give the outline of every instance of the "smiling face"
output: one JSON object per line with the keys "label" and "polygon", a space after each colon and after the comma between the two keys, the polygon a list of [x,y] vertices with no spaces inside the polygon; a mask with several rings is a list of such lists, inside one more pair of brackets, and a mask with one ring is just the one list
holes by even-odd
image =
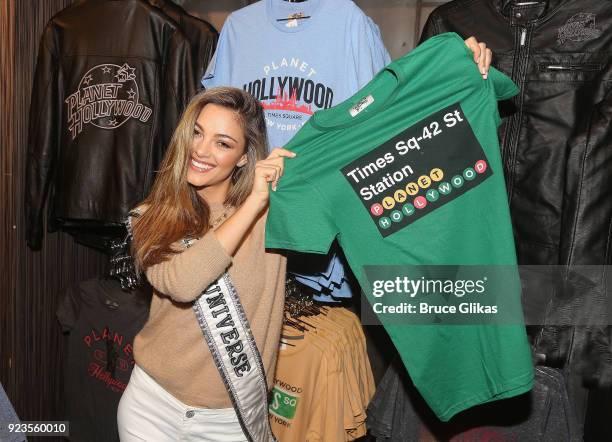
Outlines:
{"label": "smiling face", "polygon": [[246,146],[246,141],[243,128],[236,113],[230,109],[216,104],[209,103],[202,108],[195,124],[188,166],[187,179],[188,183],[196,187],[200,196],[210,202],[224,202],[232,183],[231,177],[236,167],[242,167],[247,163]]}

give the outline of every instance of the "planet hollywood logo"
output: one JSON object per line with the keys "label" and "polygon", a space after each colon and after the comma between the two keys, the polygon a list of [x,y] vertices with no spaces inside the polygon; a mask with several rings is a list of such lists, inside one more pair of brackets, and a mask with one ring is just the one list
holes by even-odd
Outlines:
{"label": "planet hollywood logo", "polygon": [[[384,197],[380,203],[375,203],[370,206],[370,212],[374,217],[378,217],[378,224],[381,229],[389,229],[393,223],[399,223],[406,217],[410,217],[419,211],[424,209],[430,204],[435,204],[442,197],[448,196],[455,190],[462,188],[465,183],[475,180],[480,175],[484,175],[488,168],[487,161],[479,160],[471,167],[467,167],[460,173],[453,175],[447,182],[444,171],[439,168],[432,169],[429,174],[422,175],[414,182],[410,182],[403,188],[399,188],[390,196]],[[422,191],[425,195],[417,195]]]}
{"label": "planet hollywood logo", "polygon": [[136,80],[135,69],[125,62],[123,65],[103,64],[95,66],[83,75],[76,91],[66,98],[69,131],[73,139],[82,132],[84,125],[91,124],[102,129],[117,129],[132,117],[144,123],[148,121],[153,113],[151,108],[139,102],[139,89]]}
{"label": "planet hollywood logo", "polygon": [[596,27],[596,15],[592,13],[578,13],[569,18],[566,23],[558,29],[558,35],[557,40],[560,45],[565,44],[566,41],[580,42],[597,38],[601,35],[602,31]]}

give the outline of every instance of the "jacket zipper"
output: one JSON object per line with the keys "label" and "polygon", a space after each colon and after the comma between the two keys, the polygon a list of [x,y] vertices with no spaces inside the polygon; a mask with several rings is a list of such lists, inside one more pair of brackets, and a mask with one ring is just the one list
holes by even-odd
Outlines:
{"label": "jacket zipper", "polygon": [[597,71],[601,70],[602,66],[596,63],[586,63],[582,64],[559,64],[555,65],[549,64],[540,64],[540,71],[546,71],[544,70],[553,71],[577,71],[582,72],[593,71]]}
{"label": "jacket zipper", "polygon": [[518,110],[516,114],[510,118],[506,131],[505,146],[507,174],[507,189],[509,202],[511,202],[513,192],[514,174],[514,169],[523,114],[522,109],[524,97],[524,84],[528,68],[529,46],[527,45],[528,31],[528,27],[521,27],[519,32],[518,39],[519,43],[515,57],[516,63],[512,73],[512,80],[519,86],[520,90],[515,102]]}

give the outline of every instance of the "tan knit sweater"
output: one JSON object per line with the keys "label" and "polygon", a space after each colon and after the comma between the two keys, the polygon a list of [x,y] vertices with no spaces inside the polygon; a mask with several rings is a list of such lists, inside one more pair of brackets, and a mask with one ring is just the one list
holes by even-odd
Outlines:
{"label": "tan knit sweater", "polygon": [[[231,402],[213,361],[192,307],[192,301],[227,269],[243,305],[264,364],[269,388],[272,384],[282,323],[285,283],[286,258],[279,254],[266,252],[264,245],[266,211],[258,220],[233,257],[229,256],[215,237],[213,231],[209,231],[189,248],[165,262],[151,267],[146,272],[147,278],[155,289],[148,321],[134,340],[134,355],[136,363],[170,393],[189,406],[207,408],[231,408]],[[223,207],[218,205],[211,205],[212,221],[222,215]]]}

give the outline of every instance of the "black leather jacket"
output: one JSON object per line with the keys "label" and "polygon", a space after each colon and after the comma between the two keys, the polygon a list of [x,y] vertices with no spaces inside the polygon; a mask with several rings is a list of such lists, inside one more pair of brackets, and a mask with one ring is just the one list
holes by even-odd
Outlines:
{"label": "black leather jacket", "polygon": [[219,35],[215,28],[209,23],[196,17],[192,16],[171,0],[146,0],[152,5],[163,11],[166,15],[175,21],[190,43],[192,56],[191,59],[194,72],[194,78],[199,82],[202,78],[216,48]]}
{"label": "black leather jacket", "polygon": [[145,197],[181,112],[196,88],[198,80],[193,78],[189,43],[173,21],[159,10],[140,0],[82,0],[63,10],[50,20],[41,39],[30,108],[29,139],[26,169],[26,238],[30,248],[39,249],[43,232],[43,213],[45,202],[49,198],[48,216],[50,229],[119,224],[126,216],[128,211]]}
{"label": "black leather jacket", "polygon": [[[471,34],[494,50],[494,65],[512,78],[521,90],[519,95],[503,105],[501,111],[509,116],[503,120],[499,133],[519,264],[536,264],[561,265],[563,275],[555,274],[556,287],[524,286],[524,298],[545,297],[547,305],[540,313],[544,328],[533,328],[535,352],[543,354],[547,364],[563,366],[580,375],[578,383],[612,385],[612,376],[603,374],[610,370],[612,357],[612,328],[603,326],[609,323],[611,277],[601,264],[612,264],[612,2],[608,0],[549,0],[530,5],[516,6],[512,0],[455,0],[436,9],[429,18],[423,31],[422,40],[441,32],[454,31],[467,38]],[[578,404],[579,387],[569,392]],[[584,421],[584,410],[577,406],[576,415]],[[572,323],[589,327],[570,327]]]}
{"label": "black leather jacket", "polygon": [[[580,147],[567,142],[578,132],[589,126],[594,105],[603,101],[612,84],[612,72],[607,68],[612,60],[612,2],[608,0],[547,0],[531,5],[516,6],[511,0],[455,0],[436,9],[430,16],[423,31],[422,40],[439,33],[453,31],[467,38],[471,35],[486,43],[494,52],[494,65],[513,79],[522,91],[501,110],[511,115],[503,121],[499,133],[519,263],[524,264],[602,264],[610,257],[600,251],[610,245],[610,212],[605,214],[593,207],[597,217],[608,216],[605,222],[582,223],[576,230],[562,224],[570,219],[575,208],[569,201],[564,201],[564,195],[577,195],[577,188],[567,189],[567,185],[577,186],[584,181],[581,170],[582,162],[577,159],[575,149]],[[594,202],[611,193],[609,182],[602,181],[601,186],[595,185],[582,198]],[[572,247],[574,241],[599,244],[597,251],[589,247]],[[612,163],[598,165],[606,171],[600,177],[612,175]],[[610,137],[605,141],[612,150]]]}

